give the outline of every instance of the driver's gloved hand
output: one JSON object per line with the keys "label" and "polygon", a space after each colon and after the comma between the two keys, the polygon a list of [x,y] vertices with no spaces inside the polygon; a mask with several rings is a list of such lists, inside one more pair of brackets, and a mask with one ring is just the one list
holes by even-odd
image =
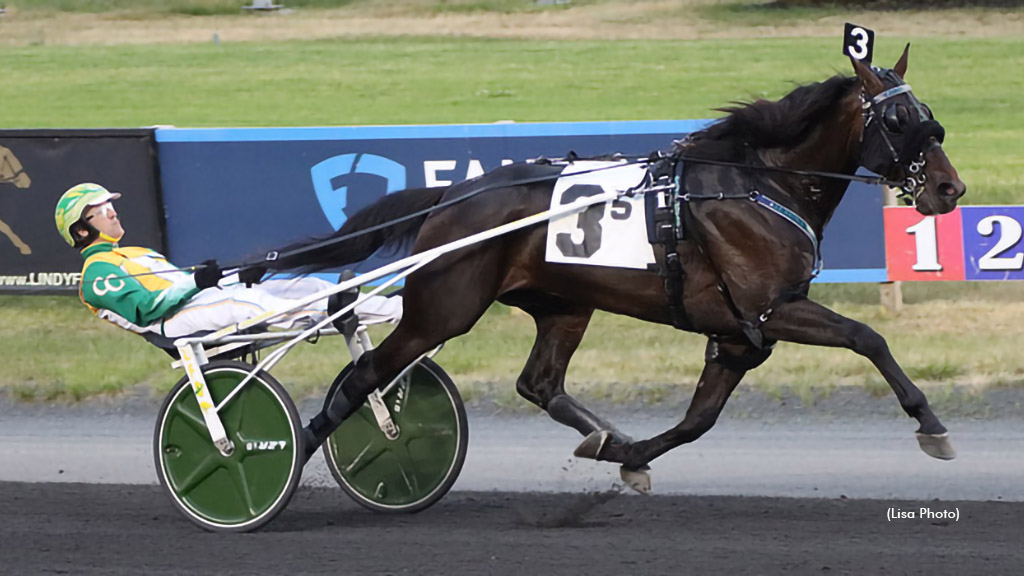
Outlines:
{"label": "driver's gloved hand", "polygon": [[246,287],[250,288],[255,284],[259,284],[268,270],[267,266],[259,265],[255,265],[246,267],[239,271],[238,276],[240,282],[244,283]]}
{"label": "driver's gloved hand", "polygon": [[216,286],[221,278],[223,277],[223,273],[220,268],[216,260],[212,259],[205,261],[198,267],[194,274],[194,278],[197,288],[204,289]]}

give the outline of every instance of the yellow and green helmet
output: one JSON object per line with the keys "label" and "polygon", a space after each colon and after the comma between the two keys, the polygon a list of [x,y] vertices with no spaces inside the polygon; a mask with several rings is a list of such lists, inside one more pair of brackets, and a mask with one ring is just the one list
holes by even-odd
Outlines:
{"label": "yellow and green helmet", "polygon": [[75,242],[70,230],[71,226],[80,220],[84,211],[91,206],[96,206],[120,197],[120,193],[112,193],[102,186],[94,183],[82,183],[71,188],[63,194],[56,205],[55,214],[56,227],[63,238],[69,245],[74,246]]}

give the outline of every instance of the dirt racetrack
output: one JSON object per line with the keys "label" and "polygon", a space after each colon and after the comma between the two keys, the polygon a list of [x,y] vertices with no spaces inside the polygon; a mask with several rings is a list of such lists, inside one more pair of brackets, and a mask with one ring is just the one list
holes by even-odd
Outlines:
{"label": "dirt racetrack", "polygon": [[[359,508],[336,487],[319,456],[304,471],[302,484],[284,513],[255,534],[209,534],[192,525],[173,506],[157,484],[152,464],[151,437],[156,409],[148,399],[112,404],[96,401],[60,407],[0,401],[0,575],[71,574],[332,574],[500,575],[815,574],[1021,575],[1024,564],[1024,458],[1024,397],[1018,389],[1006,389],[944,412],[960,456],[949,463],[928,458],[917,449],[912,420],[897,415],[894,401],[838,392],[813,410],[747,393],[735,399],[728,417],[700,441],[660,458],[653,466],[655,497],[618,492],[616,467],[570,457],[580,435],[539,415],[498,416],[479,408],[470,410],[470,449],[455,491],[419,515],[382,515]],[[674,409],[610,412],[625,431],[645,438],[675,422]],[[923,507],[960,514],[958,519],[887,519],[888,508],[917,512]],[[319,403],[303,402],[302,413],[310,413]]]}
{"label": "dirt racetrack", "polygon": [[436,507],[414,516],[387,516],[366,511],[349,502],[338,489],[303,487],[280,517],[261,532],[245,535],[207,534],[180,517],[157,486],[0,483],[0,573],[7,574],[421,574],[468,575],[491,574],[874,574],[1019,574],[1024,558],[1021,542],[1024,503],[978,502],[920,502],[919,507],[960,511],[960,520],[912,519],[887,522],[884,515],[890,503],[884,501],[675,496],[629,496],[612,492],[584,494],[452,493]]}

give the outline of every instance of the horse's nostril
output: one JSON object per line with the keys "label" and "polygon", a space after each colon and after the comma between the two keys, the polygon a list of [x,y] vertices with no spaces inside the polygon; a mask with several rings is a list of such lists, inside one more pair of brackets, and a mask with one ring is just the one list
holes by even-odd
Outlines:
{"label": "horse's nostril", "polygon": [[945,182],[939,185],[939,190],[940,194],[948,196],[953,196],[958,198],[966,192],[966,185],[958,181],[956,182]]}

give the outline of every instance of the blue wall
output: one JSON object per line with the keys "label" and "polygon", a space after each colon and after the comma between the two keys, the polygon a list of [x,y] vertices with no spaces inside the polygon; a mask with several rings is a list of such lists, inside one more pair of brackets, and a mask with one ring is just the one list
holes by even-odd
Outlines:
{"label": "blue wall", "polygon": [[[629,155],[646,155],[655,150],[668,150],[673,140],[707,125],[708,120],[672,121],[357,127],[318,128],[162,129],[157,131],[165,209],[168,257],[181,266],[213,257],[227,264],[259,258],[268,250],[312,237],[325,236],[340,227],[346,217],[385,194],[402,189],[457,182],[512,161],[520,161],[540,156],[561,157],[571,150],[583,156],[620,152]],[[823,246],[825,269],[818,281],[833,282],[876,282],[886,280],[881,189],[854,183],[828,229]]]}

